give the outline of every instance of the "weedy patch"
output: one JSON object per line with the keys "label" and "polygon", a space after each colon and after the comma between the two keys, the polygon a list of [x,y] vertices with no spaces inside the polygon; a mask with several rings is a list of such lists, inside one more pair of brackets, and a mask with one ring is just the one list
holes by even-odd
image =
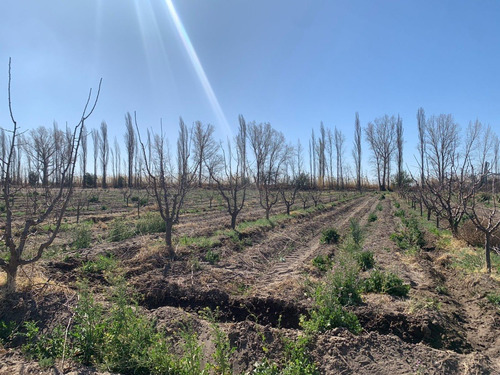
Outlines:
{"label": "weedy patch", "polygon": [[411,314],[424,310],[439,311],[441,308],[441,303],[438,298],[434,297],[426,297],[424,298],[415,298],[410,300],[410,304],[408,308],[408,312]]}
{"label": "weedy patch", "polygon": [[313,266],[315,266],[319,271],[324,272],[325,272],[333,267],[332,266],[333,262],[332,261],[328,255],[317,255],[312,261]]}
{"label": "weedy patch", "polygon": [[391,272],[383,272],[379,270],[375,269],[371,273],[369,277],[364,281],[363,290],[366,293],[381,293],[388,294],[393,296],[402,297],[406,297],[408,294],[411,287],[395,274]]}
{"label": "weedy patch", "polygon": [[95,260],[86,262],[82,265],[82,272],[86,274],[93,274],[106,272],[115,269],[117,262],[111,254],[102,255],[101,253]]}

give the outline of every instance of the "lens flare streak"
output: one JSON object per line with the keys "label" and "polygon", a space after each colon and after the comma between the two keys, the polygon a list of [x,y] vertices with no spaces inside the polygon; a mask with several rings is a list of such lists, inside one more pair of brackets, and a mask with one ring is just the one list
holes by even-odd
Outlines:
{"label": "lens flare streak", "polygon": [[226,130],[226,134],[231,135],[232,133],[223,111],[208,79],[202,65],[180,18],[173,4],[172,0],[165,0],[167,6],[171,17],[181,40],[188,54],[195,71],[206,94],[214,112],[217,118],[225,129]]}

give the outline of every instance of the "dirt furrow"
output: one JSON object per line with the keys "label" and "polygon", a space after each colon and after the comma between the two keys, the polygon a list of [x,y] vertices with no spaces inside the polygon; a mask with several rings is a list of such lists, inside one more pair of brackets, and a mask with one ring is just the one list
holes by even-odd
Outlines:
{"label": "dirt furrow", "polygon": [[[298,247],[289,255],[284,258],[281,262],[274,263],[253,286],[256,295],[263,296],[268,296],[273,294],[279,284],[286,283],[286,279],[291,279],[299,277],[305,266],[316,256],[321,252],[320,237],[320,232],[323,227],[320,227],[315,230],[314,236],[305,243],[305,245]],[[345,232],[349,224],[349,220],[354,217],[359,218],[365,216],[373,205],[373,198],[371,199],[366,199],[360,206],[356,206],[345,215],[337,215],[332,221],[328,223],[329,217],[321,222],[325,224],[334,227],[341,232]]]}
{"label": "dirt furrow", "polygon": [[313,258],[324,251],[325,246],[320,244],[320,240],[321,230],[328,226],[334,227],[342,233],[346,231],[351,217],[360,218],[368,214],[369,210],[373,205],[373,198],[366,197],[361,204],[357,204],[353,206],[346,207],[340,212],[332,212],[315,223],[312,232],[312,236],[304,241],[298,246],[288,255],[279,262],[272,263],[258,278],[252,286],[253,295],[262,298],[267,298],[271,296],[280,298],[289,297],[291,293],[295,294],[301,287],[301,282],[303,278],[301,275],[310,263]]}

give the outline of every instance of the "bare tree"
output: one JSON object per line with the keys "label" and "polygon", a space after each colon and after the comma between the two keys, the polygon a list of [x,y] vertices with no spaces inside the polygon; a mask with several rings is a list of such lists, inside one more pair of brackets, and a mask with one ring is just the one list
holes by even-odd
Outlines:
{"label": "bare tree", "polygon": [[390,165],[393,152],[395,148],[395,144],[394,140],[395,136],[395,125],[396,121],[394,116],[385,115],[385,116],[375,119],[374,123],[370,122],[365,130],[365,133],[369,144],[374,156],[378,180],[379,188],[383,192],[388,189],[390,184]]}
{"label": "bare tree", "polygon": [[260,204],[266,213],[266,219],[269,219],[271,209],[277,202],[280,195],[280,187],[278,183],[283,166],[288,156],[288,148],[283,134],[273,129],[269,123],[257,125],[254,123],[249,125],[248,131],[251,149],[253,151],[257,166],[257,175],[255,179],[259,193],[259,200]]}
{"label": "bare tree", "polygon": [[356,180],[356,184],[357,188],[361,193],[361,158],[362,154],[361,139],[362,135],[361,132],[361,128],[358,111],[355,115],[355,122],[354,143],[354,147],[352,153],[355,162]]}
{"label": "bare tree", "polygon": [[194,125],[193,135],[194,157],[194,162],[197,166],[198,178],[198,186],[202,187],[203,168],[206,158],[210,158],[216,149],[216,145],[213,136],[214,130],[214,126],[210,124],[204,126],[200,121],[196,121]]}
{"label": "bare tree", "polygon": [[[92,92],[90,92],[79,122],[72,131],[71,143],[67,148],[69,152],[65,159],[65,164],[61,166],[61,182],[52,189],[43,187],[41,192],[45,201],[43,205],[25,206],[26,213],[22,223],[14,219],[13,212],[18,209],[16,205],[20,202],[14,198],[19,191],[13,186],[12,165],[15,149],[19,141],[19,127],[13,114],[11,98],[11,63],[9,58],[9,71],[8,94],[9,111],[13,127],[11,133],[10,142],[6,156],[1,162],[4,166],[2,175],[0,179],[6,214],[4,232],[2,237],[9,255],[8,259],[0,258],[0,268],[7,273],[7,281],[5,289],[8,294],[16,291],[16,280],[19,267],[36,262],[41,258],[44,252],[53,242],[57,235],[72,194],[74,173],[80,144],[83,123],[92,113],[98,101],[101,83],[99,83],[99,89],[93,105],[89,106]],[[54,226],[52,231],[44,238],[38,237],[34,243],[32,234],[44,222],[52,222]],[[35,248],[33,252],[27,251],[29,245]],[[31,196],[36,197],[38,193]]]}
{"label": "bare tree", "polygon": [[[477,146],[478,157],[477,157],[479,165],[477,167],[485,180],[489,173],[491,167],[492,153],[494,146],[495,136],[490,126],[489,125],[482,129],[482,134],[479,138],[478,147]],[[475,123],[480,123],[477,119]]]}
{"label": "bare tree", "polygon": [[101,141],[99,133],[96,129],[93,129],[91,135],[92,133],[93,146],[94,176],[93,183],[94,181],[94,188],[97,188],[97,161],[99,156],[100,144]]}
{"label": "bare tree", "polygon": [[297,174],[300,175],[303,173],[303,149],[299,138],[297,141],[296,156],[296,158]]}
{"label": "bare tree", "polygon": [[135,115],[135,124],[144,159],[147,176],[149,181],[148,186],[152,195],[156,202],[160,214],[166,226],[165,239],[168,256],[172,259],[176,258],[172,242],[172,231],[174,224],[178,222],[180,212],[183,206],[185,197],[189,189],[191,188],[195,170],[189,165],[190,151],[190,136],[188,130],[181,117],[179,123],[179,133],[177,143],[177,167],[173,162],[166,141],[167,141],[162,129],[160,134],[153,134],[152,144],[150,144],[152,157],[148,162],[146,149],[141,139],[136,117]]}
{"label": "bare tree", "polygon": [[437,118],[431,117],[427,123],[428,137],[428,146],[426,156],[429,161],[430,165],[425,182],[425,187],[433,197],[432,199],[437,219],[441,218],[447,221],[454,237],[458,236],[458,226],[465,214],[468,203],[475,191],[471,187],[469,175],[473,170],[471,158],[472,153],[476,146],[482,125],[478,122],[469,124],[463,148],[459,150],[459,140],[458,125],[453,120],[451,115],[441,115]]}
{"label": "bare tree", "polygon": [[134,155],[136,148],[136,139],[132,119],[130,112],[125,115],[126,129],[125,138],[125,142],[128,159],[128,181],[127,186],[132,189],[133,183],[133,173],[134,159]]}
{"label": "bare tree", "polygon": [[81,148],[81,154],[80,152],[81,158],[81,167],[82,175],[81,173],[82,179],[82,186],[83,188],[87,187],[86,184],[86,175],[87,171],[86,166],[87,166],[88,144],[87,142],[88,136],[87,130],[85,124],[82,124]]}
{"label": "bare tree", "polygon": [[334,181],[333,172],[333,168],[334,162],[333,164],[334,144],[334,136],[330,128],[328,128],[327,131],[327,147],[326,147],[328,155],[329,178],[329,187],[333,189],[333,179]]}
{"label": "bare tree", "polygon": [[230,224],[232,229],[236,228],[237,217],[243,208],[245,203],[247,188],[249,184],[249,180],[247,177],[247,153],[246,149],[247,145],[247,126],[243,116],[239,114],[239,132],[235,139],[236,149],[236,154],[233,153],[229,139],[226,151],[222,145],[219,146],[219,153],[213,153],[204,159],[211,178],[215,183],[218,191],[222,197],[225,203],[227,211],[231,218]]}
{"label": "bare tree", "polygon": [[[41,173],[43,187],[48,187],[50,177],[58,167],[55,163],[54,157],[56,150],[54,143],[55,138],[52,136],[47,128],[41,126],[30,131],[30,136],[31,140],[28,144],[27,150],[31,158],[35,163],[35,169]],[[58,136],[58,144],[62,143],[62,138]]]}
{"label": "bare tree", "polygon": [[403,135],[403,126],[401,117],[398,115],[396,126],[396,142],[397,156],[396,154],[397,162],[397,173],[396,180],[398,188],[401,189],[404,177],[403,170],[403,142],[404,144]]}
{"label": "bare tree", "polygon": [[115,162],[114,160],[115,169],[115,173],[116,177],[115,178],[115,187],[123,187],[123,184],[120,183],[124,180],[121,176],[121,153],[120,146],[115,136],[114,141],[114,156]]}
{"label": "bare tree", "polygon": [[500,138],[496,135],[494,136],[493,147],[493,170],[497,178],[500,171],[499,168],[500,146]]}
{"label": "bare tree", "polygon": [[323,187],[325,182],[326,169],[326,158],[325,154],[327,138],[326,140],[326,131],[322,121],[320,124],[320,137],[318,138],[318,142],[316,150],[318,161],[318,182],[320,187]]}
{"label": "bare tree", "polygon": [[64,162],[61,160],[63,157],[63,145],[65,140],[65,136],[63,131],[58,128],[58,124],[54,120],[51,141],[51,146],[53,153],[51,157],[50,157],[52,165],[53,170],[51,174],[53,177],[55,184],[59,183],[61,177],[60,174],[60,165]]}
{"label": "bare tree", "polygon": [[[419,203],[420,205],[420,214],[422,217],[423,213],[424,194],[425,178],[425,168],[424,161],[426,150],[426,141],[425,136],[426,132],[425,117],[425,113],[424,108],[420,107],[417,112],[418,139],[418,143],[419,161],[416,162],[419,164],[420,174],[420,182],[416,181],[417,183],[417,187],[420,193]],[[430,218],[431,210],[431,206],[426,204],[427,209],[428,221]]]}
{"label": "bare tree", "polygon": [[317,182],[316,173],[317,172],[316,165],[317,167],[316,160],[316,153],[317,145],[315,136],[314,131],[314,129],[312,129],[311,138],[309,148],[309,154],[311,166],[311,171],[310,171],[312,182],[310,183],[314,186],[316,186]]}
{"label": "bare tree", "polygon": [[102,180],[101,184],[102,188],[107,188],[107,167],[109,159],[109,145],[107,127],[107,123],[102,120],[100,130],[100,144],[99,142],[100,150],[100,157],[102,172]]}
{"label": "bare tree", "polygon": [[438,116],[431,116],[426,122],[426,157],[431,167],[439,182],[443,183],[446,176],[454,165],[457,154],[456,152],[459,144],[459,128],[450,114],[446,115],[442,114]]}
{"label": "bare tree", "polygon": [[344,186],[343,165],[343,159],[344,147],[345,137],[342,132],[335,127],[334,133],[335,145],[337,165],[337,187],[343,190]]}

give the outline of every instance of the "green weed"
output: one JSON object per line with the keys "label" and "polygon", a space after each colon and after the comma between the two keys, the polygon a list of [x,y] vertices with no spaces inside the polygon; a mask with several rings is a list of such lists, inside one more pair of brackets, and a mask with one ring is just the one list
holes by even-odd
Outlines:
{"label": "green weed", "polygon": [[136,232],[140,234],[149,234],[165,232],[166,230],[166,224],[159,213],[155,213],[149,212],[140,217],[137,221],[136,226]]}
{"label": "green weed", "polygon": [[326,255],[317,255],[312,261],[313,266],[315,266],[319,271],[324,272],[332,268],[332,260]]}
{"label": "green weed", "polygon": [[339,242],[340,236],[340,235],[335,228],[330,228],[324,230],[321,235],[320,240],[321,243],[331,244],[335,244]]}
{"label": "green weed", "polygon": [[404,283],[402,279],[395,274],[390,272],[386,273],[378,270],[373,270],[369,278],[365,280],[364,285],[364,292],[369,293],[382,293],[402,297],[406,297],[410,289],[410,285]]}

